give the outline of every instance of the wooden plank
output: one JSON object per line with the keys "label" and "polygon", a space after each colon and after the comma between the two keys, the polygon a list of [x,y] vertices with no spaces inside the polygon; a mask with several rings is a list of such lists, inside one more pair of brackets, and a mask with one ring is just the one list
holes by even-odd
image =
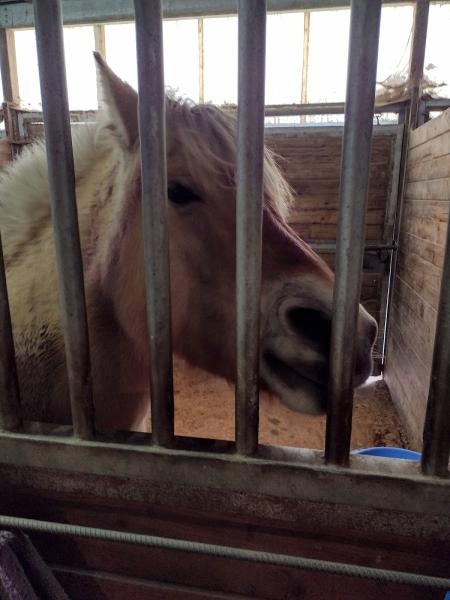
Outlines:
{"label": "wooden plank", "polygon": [[[301,224],[293,224],[292,228],[307,242],[318,242],[326,240],[331,241],[336,241],[336,225],[319,225],[309,224],[305,225]],[[381,239],[383,231],[383,224],[378,225],[366,225],[366,239],[369,241],[377,241]]]}
{"label": "wooden plank", "polygon": [[450,178],[450,151],[447,155],[436,158],[431,158],[420,160],[416,162],[408,161],[407,174],[407,182],[424,181],[428,181],[436,179]]}
{"label": "wooden plank", "polygon": [[435,138],[450,130],[450,109],[448,109],[440,115],[427,122],[410,133],[409,144],[410,149],[416,148],[416,147],[434,139]]}
{"label": "wooden plank", "polygon": [[[392,400],[406,428],[408,436],[409,446],[412,449],[420,452],[422,447],[422,439],[423,423],[414,417],[409,408],[410,389],[405,388],[405,374],[399,371],[399,366],[397,361],[392,358],[393,354],[396,357],[395,339],[390,336],[386,354],[387,360],[384,370],[384,379],[389,389]],[[418,392],[417,397],[422,399],[422,404],[426,406],[427,396],[422,397]]]}
{"label": "wooden plank", "polygon": [[[430,200],[437,201],[435,200],[450,201],[450,178],[441,178],[439,179],[435,179],[424,181],[416,181],[407,183],[405,191],[405,196],[407,200],[413,199],[414,200]],[[450,154],[449,156],[449,162],[450,160]]]}
{"label": "wooden plank", "polygon": [[[292,224],[309,224],[314,225],[319,224],[336,225],[338,217],[337,211],[333,210],[315,209],[317,210],[307,209],[301,206],[296,206],[289,218],[289,222]],[[383,223],[385,211],[381,209],[367,210],[366,221],[367,225],[379,225]]]}
{"label": "wooden plank", "polygon": [[16,104],[20,102],[17,68],[14,33],[14,30],[0,28],[0,64],[4,101]]}
{"label": "wooden plank", "polygon": [[51,565],[54,574],[64,589],[72,600],[80,600],[105,598],[111,600],[250,600],[250,596],[244,596],[240,594],[231,594],[198,589],[194,587],[121,576],[119,575],[85,569],[74,569]]}
{"label": "wooden plank", "polygon": [[[100,599],[115,600],[248,600],[265,600],[269,598],[262,589],[263,596],[252,594],[248,596],[217,592],[210,590],[195,590],[187,586],[182,586],[165,583],[148,582],[141,579],[124,577],[98,572],[91,572],[87,570],[63,569],[57,568],[54,573],[72,600]],[[443,594],[439,591],[346,577],[333,576],[328,574],[303,572],[292,574],[291,591],[288,595],[278,596],[287,600],[323,600],[326,596],[338,600],[377,600],[381,597],[399,600],[441,600]],[[234,577],[240,580],[248,576],[242,569],[255,570],[252,565],[238,565]],[[282,589],[282,578],[287,577],[283,571],[275,574],[276,580]],[[184,561],[180,561],[172,568],[177,569],[182,568]]]}
{"label": "wooden plank", "polygon": [[0,168],[4,167],[10,163],[12,157],[11,154],[11,146],[8,140],[4,139],[0,140]]}
{"label": "wooden plank", "polygon": [[408,161],[416,162],[420,160],[427,160],[450,154],[450,131],[447,131],[437,136],[437,137],[427,141],[422,144],[410,149],[408,153]]}
{"label": "wooden plank", "polygon": [[445,202],[433,201],[409,201],[404,203],[402,226],[402,230],[407,233],[411,234],[418,238],[422,239],[442,247],[444,247],[448,224],[449,204]]}
{"label": "wooden plank", "polygon": [[442,245],[434,243],[428,240],[418,237],[413,233],[406,231],[401,234],[400,243],[403,250],[406,254],[415,253],[419,255],[424,261],[429,262],[441,269],[443,268],[444,253],[445,249]]}
{"label": "wooden plank", "polygon": [[400,247],[398,253],[398,273],[423,299],[437,309],[439,298],[440,286],[442,271],[416,254],[405,254]]}
{"label": "wooden plank", "polygon": [[[420,359],[424,368],[429,370],[429,366],[433,351],[434,327],[426,325],[415,315],[412,309],[408,306],[399,304],[401,301],[399,295],[395,294],[392,301],[392,311],[396,321],[395,325],[398,329],[398,331],[406,345],[412,349],[416,355],[421,357]],[[428,374],[425,379],[428,380]]]}

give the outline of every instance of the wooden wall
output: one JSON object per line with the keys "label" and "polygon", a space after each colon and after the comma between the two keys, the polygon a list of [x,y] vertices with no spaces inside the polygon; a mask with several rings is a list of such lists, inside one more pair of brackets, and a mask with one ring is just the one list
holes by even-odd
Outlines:
{"label": "wooden wall", "polygon": [[[272,133],[269,127],[266,131],[266,143],[278,154],[280,166],[295,194],[295,202],[289,223],[306,242],[332,244],[336,240],[343,127],[322,127],[278,129]],[[396,131],[395,127],[375,127],[371,159],[367,217],[366,222],[366,241],[371,242],[392,242],[392,230],[388,222],[387,214],[393,177]],[[384,336],[383,331],[383,294],[387,298],[388,256],[384,254],[366,253],[365,258],[360,301],[381,326],[374,352],[376,373],[381,372],[382,353]],[[334,253],[321,255],[334,268]]]}
{"label": "wooden wall", "polygon": [[[293,227],[306,242],[334,242],[336,238],[336,228],[339,197],[339,184],[343,127],[315,127],[314,128],[292,129],[271,134],[269,128],[266,137],[267,143],[280,157],[279,163],[287,179],[295,192],[295,204],[290,220]],[[370,241],[382,241],[387,199],[390,192],[393,130],[389,128],[385,134],[381,128],[374,138],[371,161],[366,237]]]}
{"label": "wooden wall", "polygon": [[408,157],[407,172],[401,233],[389,331],[385,377],[393,399],[407,426],[411,441],[420,449],[430,375],[445,242],[450,202],[450,109],[411,133]]}

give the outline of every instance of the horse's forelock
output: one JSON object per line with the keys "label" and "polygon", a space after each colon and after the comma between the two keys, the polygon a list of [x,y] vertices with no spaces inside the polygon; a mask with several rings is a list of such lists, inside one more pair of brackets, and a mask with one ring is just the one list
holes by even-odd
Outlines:
{"label": "horse's forelock", "polygon": [[[236,156],[236,128],[237,122],[235,116],[215,106],[206,104],[199,105],[189,102],[170,99],[168,107],[170,112],[171,124],[175,131],[174,140],[177,153],[181,147],[186,157],[186,162],[194,179],[207,190],[212,180],[221,187],[230,188],[235,188]],[[273,208],[284,220],[287,216],[293,199],[292,190],[280,171],[277,163],[275,154],[265,147],[264,166],[264,193],[265,203]]]}

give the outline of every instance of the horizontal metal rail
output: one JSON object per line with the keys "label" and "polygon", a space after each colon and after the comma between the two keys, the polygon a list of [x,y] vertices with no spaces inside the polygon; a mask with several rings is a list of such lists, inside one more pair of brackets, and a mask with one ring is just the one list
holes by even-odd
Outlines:
{"label": "horizontal metal rail", "polygon": [[[64,22],[68,24],[78,24],[101,23],[124,21],[132,21],[134,17],[133,0],[97,0],[93,2],[86,0],[64,0]],[[164,0],[163,11],[165,18],[183,18],[207,16],[225,16],[237,13],[237,0]],[[350,6],[350,0],[267,0],[267,8],[269,12],[295,11],[304,10],[345,8]],[[22,3],[0,6],[0,27],[9,28],[33,27],[33,16],[29,6],[26,2]],[[384,0],[387,5],[405,4],[405,0]],[[446,3],[450,0],[442,0]]]}
{"label": "horizontal metal rail", "polygon": [[[363,251],[366,252],[391,251],[395,251],[398,249],[398,245],[395,243],[373,242],[375,243],[369,243],[365,245]],[[336,244],[323,242],[325,243],[309,243],[309,245],[315,252],[320,253],[335,253],[337,248]]]}
{"label": "horizontal metal rail", "polygon": [[295,568],[301,570],[323,572],[343,576],[348,576],[406,585],[442,589],[450,589],[450,578],[444,578],[407,572],[387,570],[352,564],[334,562],[295,556],[199,542],[194,541],[113,530],[24,518],[0,515],[0,526],[9,528],[50,533],[50,534],[95,539],[150,547],[218,557]]}
{"label": "horizontal metal rail", "polygon": [[153,442],[158,445],[171,445],[174,433],[173,374],[172,357],[168,217],[164,84],[161,1],[135,0],[139,99],[139,130],[141,157],[142,187],[142,211],[143,217],[147,319],[149,338],[149,349],[151,404]]}
{"label": "horizontal metal rail", "polygon": [[[235,443],[213,440],[175,438],[173,449],[163,449],[151,444],[151,434],[125,433],[113,437],[97,436],[95,440],[77,440],[62,428],[27,427],[27,433],[0,433],[0,471],[3,488],[8,480],[13,487],[24,485],[28,488],[66,490],[65,477],[71,489],[96,491],[100,478],[129,482],[129,497],[143,500],[153,498],[157,488],[161,503],[173,504],[184,500],[168,488],[183,489],[185,498],[190,488],[195,497],[195,490],[203,488],[222,497],[238,492],[242,497],[238,510],[246,508],[254,514],[267,514],[262,505],[271,498],[288,505],[279,514],[281,519],[291,521],[295,502],[301,512],[302,501],[358,508],[385,511],[400,511],[404,515],[412,515],[396,521],[400,528],[398,535],[413,535],[419,518],[429,516],[426,533],[438,539],[447,538],[450,525],[450,479],[422,477],[418,462],[351,455],[351,469],[339,469],[323,463],[323,451],[259,445],[257,454],[244,459],[235,453]],[[98,494],[116,495],[114,484],[102,487]],[[214,510],[226,509],[226,504],[214,504]],[[94,488],[90,488],[87,477],[91,478]],[[7,479],[8,464],[12,470]],[[42,464],[47,470],[42,474]]]}
{"label": "horizontal metal rail", "polygon": [[381,7],[381,0],[352,0],[345,119],[341,169],[340,196],[338,223],[332,329],[330,352],[330,375],[325,453],[327,461],[339,465],[348,464],[352,423],[354,365],[363,257],[373,122],[373,116]]}
{"label": "horizontal metal rail", "polygon": [[237,451],[247,455],[255,452],[258,444],[259,404],[259,356],[262,244],[263,167],[264,159],[264,99],[265,75],[266,0],[239,0],[239,55],[237,159],[236,220],[236,320],[237,324],[236,339],[236,439]]}
{"label": "horizontal metal rail", "polygon": [[82,438],[89,438],[93,433],[94,419],[88,331],[82,261],[76,201],[74,163],[72,147],[65,67],[61,5],[60,0],[48,0],[44,2],[34,0],[34,14],[47,156],[50,199],[53,223],[59,286],[60,306],[64,335],[68,379],[74,434]]}

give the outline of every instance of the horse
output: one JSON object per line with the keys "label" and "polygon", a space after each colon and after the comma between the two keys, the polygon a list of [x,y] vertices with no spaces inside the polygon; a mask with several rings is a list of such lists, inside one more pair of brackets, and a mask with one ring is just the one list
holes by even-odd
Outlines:
{"label": "horse", "polygon": [[[85,283],[96,427],[100,430],[139,430],[147,415],[149,403],[148,338],[145,303],[143,237],[141,211],[141,182],[136,91],[114,74],[102,57],[95,55],[104,100],[96,124],[74,127],[73,140],[78,214]],[[213,105],[195,103],[170,95],[166,95],[168,197],[173,351],[193,365],[235,382],[235,226],[236,118]],[[324,261],[288,226],[287,219],[293,195],[270,150],[264,150],[260,385],[269,390],[292,410],[321,415],[326,409],[334,275]],[[26,420],[64,424],[71,422],[62,328],[58,306],[57,281],[48,188],[47,163],[44,142],[34,142],[0,176],[0,216],[23,415]],[[376,321],[360,305],[358,315],[354,385],[361,385],[372,372],[372,351],[377,331]]]}

